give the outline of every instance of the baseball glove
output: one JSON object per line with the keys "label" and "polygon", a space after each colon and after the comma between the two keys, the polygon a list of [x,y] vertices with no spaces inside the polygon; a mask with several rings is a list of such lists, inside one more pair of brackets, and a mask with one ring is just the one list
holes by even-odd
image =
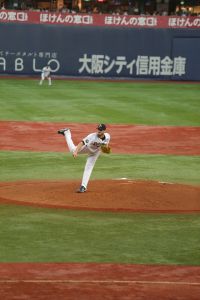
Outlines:
{"label": "baseball glove", "polygon": [[106,145],[101,145],[101,150],[103,153],[110,154],[111,152],[111,150],[110,146]]}

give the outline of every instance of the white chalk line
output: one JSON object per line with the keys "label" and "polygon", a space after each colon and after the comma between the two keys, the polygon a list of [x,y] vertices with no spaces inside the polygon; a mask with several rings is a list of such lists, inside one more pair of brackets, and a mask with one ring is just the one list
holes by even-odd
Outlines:
{"label": "white chalk line", "polygon": [[40,279],[11,279],[7,280],[0,280],[0,284],[17,283],[53,283],[76,284],[135,284],[154,285],[183,285],[196,286],[200,286],[200,282],[195,282],[175,281],[153,281],[133,280],[58,280]]}

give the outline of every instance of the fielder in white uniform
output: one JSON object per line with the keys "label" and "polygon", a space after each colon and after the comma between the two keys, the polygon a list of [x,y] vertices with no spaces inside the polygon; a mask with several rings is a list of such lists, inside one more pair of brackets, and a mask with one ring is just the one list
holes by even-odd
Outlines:
{"label": "fielder in white uniform", "polygon": [[93,169],[97,159],[101,153],[101,145],[106,145],[107,147],[110,141],[110,134],[109,134],[105,132],[106,128],[106,124],[99,124],[97,128],[97,132],[89,134],[89,135],[84,138],[83,139],[77,146],[75,146],[72,140],[71,133],[70,129],[66,128],[64,129],[58,130],[58,134],[61,134],[65,136],[66,142],[68,146],[69,150],[72,154],[75,159],[79,154],[88,154],[87,158],[80,188],[77,192],[81,193],[86,192],[88,183]]}
{"label": "fielder in white uniform", "polygon": [[48,80],[48,84],[50,85],[52,84],[51,77],[51,71],[50,66],[46,65],[48,66],[43,67],[41,74],[41,79],[39,83],[41,85],[42,85],[44,80],[47,78]]}

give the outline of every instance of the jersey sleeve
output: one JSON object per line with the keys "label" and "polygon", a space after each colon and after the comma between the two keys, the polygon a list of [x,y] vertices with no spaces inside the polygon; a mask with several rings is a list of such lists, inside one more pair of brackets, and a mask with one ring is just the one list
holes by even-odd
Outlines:
{"label": "jersey sleeve", "polygon": [[83,137],[82,143],[83,141],[84,145],[87,145],[85,146],[89,145],[92,138],[93,134],[89,134],[89,135],[84,138]]}

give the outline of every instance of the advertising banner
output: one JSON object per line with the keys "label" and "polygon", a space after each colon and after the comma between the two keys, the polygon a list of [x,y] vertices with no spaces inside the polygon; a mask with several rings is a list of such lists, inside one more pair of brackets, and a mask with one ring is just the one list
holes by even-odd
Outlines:
{"label": "advertising banner", "polygon": [[89,14],[77,14],[55,13],[45,12],[23,11],[18,11],[0,10],[0,23],[19,23],[42,24],[49,24],[71,26],[105,26],[109,27],[140,28],[186,28],[190,29],[195,28],[200,28],[200,16],[193,17],[179,16],[162,16],[140,15],[123,15]]}
{"label": "advertising banner", "polygon": [[2,23],[0,26],[0,74],[32,75],[39,76],[42,68],[49,63],[52,71],[52,75],[59,76],[91,77],[100,78],[154,79],[173,80],[200,80],[200,74],[198,66],[200,65],[200,34],[199,30],[168,29],[138,28],[109,28],[101,26],[94,27],[55,25],[21,24]]}

